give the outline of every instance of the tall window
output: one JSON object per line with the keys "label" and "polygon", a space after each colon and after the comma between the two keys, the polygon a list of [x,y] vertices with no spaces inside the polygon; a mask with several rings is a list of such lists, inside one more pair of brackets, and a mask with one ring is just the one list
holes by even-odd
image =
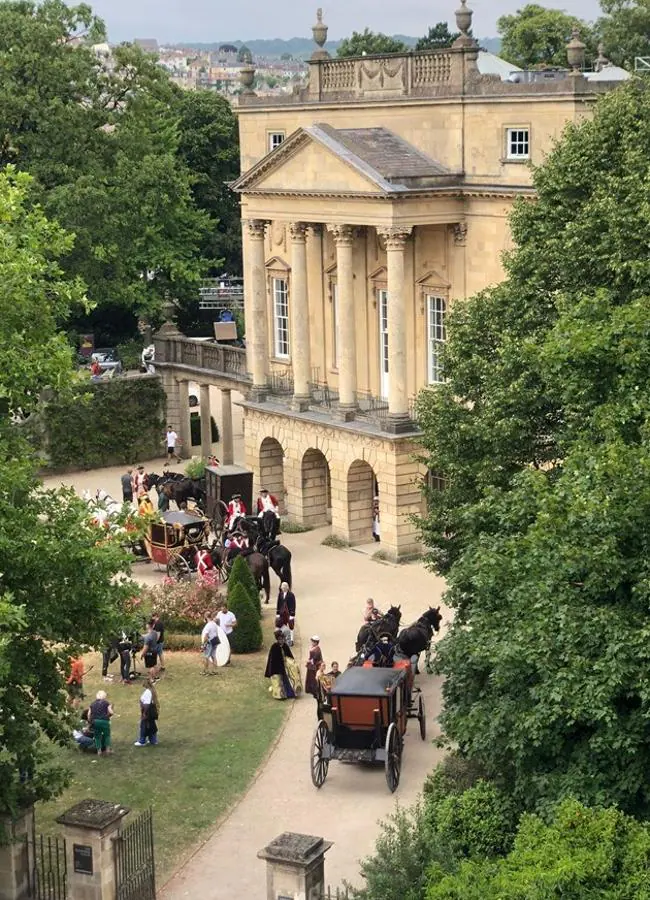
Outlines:
{"label": "tall window", "polygon": [[338,323],[339,317],[338,290],[336,282],[331,282],[331,289],[332,333],[332,367],[338,369],[339,360],[338,343]]}
{"label": "tall window", "polygon": [[440,360],[442,346],[446,340],[446,329],[445,325],[446,311],[446,301],[440,297],[429,295],[427,299],[427,329],[428,351],[428,380],[430,384],[442,383],[444,380]]}
{"label": "tall window", "polygon": [[288,288],[287,280],[280,278],[274,278],[272,283],[273,289],[274,346],[274,354],[276,358],[288,358],[290,349],[289,336]]}
{"label": "tall window", "polygon": [[529,129],[525,128],[508,128],[506,131],[506,158],[510,160],[525,160],[529,159],[530,153],[530,142]]}
{"label": "tall window", "polygon": [[382,399],[387,399],[389,392],[389,358],[388,354],[389,350],[388,341],[388,291],[385,289],[380,289],[377,293],[379,318],[380,388],[380,395]]}
{"label": "tall window", "polygon": [[268,152],[273,151],[283,143],[285,139],[285,132],[268,132]]}

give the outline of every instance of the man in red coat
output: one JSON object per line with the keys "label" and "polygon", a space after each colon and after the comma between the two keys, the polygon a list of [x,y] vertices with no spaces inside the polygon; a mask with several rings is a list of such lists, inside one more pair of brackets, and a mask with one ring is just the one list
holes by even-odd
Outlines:
{"label": "man in red coat", "polygon": [[245,516],[247,511],[239,493],[234,493],[227,507],[228,511],[224,524],[225,529],[228,533],[235,528],[238,521],[241,517]]}
{"label": "man in red coat", "polygon": [[266,489],[261,489],[257,501],[257,511],[258,519],[263,519],[266,513],[271,512],[275,517],[274,526],[270,537],[274,539],[277,535],[279,531],[279,524],[280,520],[279,505],[278,499]]}

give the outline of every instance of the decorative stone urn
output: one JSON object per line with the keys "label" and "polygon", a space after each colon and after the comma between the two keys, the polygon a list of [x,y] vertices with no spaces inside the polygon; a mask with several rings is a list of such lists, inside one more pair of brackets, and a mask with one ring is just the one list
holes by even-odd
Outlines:
{"label": "decorative stone urn", "polygon": [[585,45],[580,39],[580,33],[578,27],[572,28],[572,37],[566,48],[568,62],[572,69],[574,74],[579,74],[584,65],[585,59]]}
{"label": "decorative stone urn", "polygon": [[456,23],[457,27],[463,36],[468,36],[468,31],[470,30],[472,22],[473,11],[466,6],[466,0],[461,0],[461,6],[456,10],[455,15]]}
{"label": "decorative stone urn", "polygon": [[240,69],[239,79],[243,89],[242,93],[245,94],[250,95],[254,94],[252,87],[254,83],[256,67],[247,64]]}
{"label": "decorative stone urn", "polygon": [[312,32],[314,41],[317,45],[317,49],[312,53],[312,59],[324,59],[329,58],[329,53],[324,48],[327,39],[328,31],[328,26],[323,21],[323,12],[322,8],[317,8],[317,20],[316,24],[312,26]]}

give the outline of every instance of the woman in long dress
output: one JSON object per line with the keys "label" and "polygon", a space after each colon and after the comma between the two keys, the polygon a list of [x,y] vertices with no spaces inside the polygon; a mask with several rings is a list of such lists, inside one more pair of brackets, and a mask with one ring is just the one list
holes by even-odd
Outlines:
{"label": "woman in long dress", "polygon": [[292,652],[285,640],[282,630],[278,629],[275,633],[275,642],[270,646],[265,673],[265,677],[270,679],[271,683],[269,689],[274,699],[282,700],[287,699],[295,699],[301,692],[302,688],[299,668],[295,662]]}
{"label": "woman in long dress", "polygon": [[309,657],[306,664],[307,670],[305,685],[305,692],[310,694],[317,699],[319,695],[319,688],[317,678],[317,674],[323,659],[322,652],[319,645],[320,638],[314,634],[310,640],[310,644]]}

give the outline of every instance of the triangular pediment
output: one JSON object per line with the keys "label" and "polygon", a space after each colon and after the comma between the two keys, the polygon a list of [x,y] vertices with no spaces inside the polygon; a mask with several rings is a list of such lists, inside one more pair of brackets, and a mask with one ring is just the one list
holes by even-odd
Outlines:
{"label": "triangular pediment", "polygon": [[289,272],[291,269],[290,265],[279,256],[274,256],[267,260],[265,264],[265,268],[269,269],[273,269],[275,271],[282,271]]}
{"label": "triangular pediment", "polygon": [[368,276],[368,280],[372,281],[387,282],[387,270],[386,266],[381,266],[370,272]]}
{"label": "triangular pediment", "polygon": [[297,130],[289,138],[233,183],[232,188],[241,193],[253,192],[292,193],[308,192],[352,194],[393,193],[396,189],[371,168],[352,156],[339,153],[334,142],[328,142],[326,134],[319,140],[317,128]]}
{"label": "triangular pediment", "polygon": [[450,289],[450,285],[449,281],[434,270],[431,270],[417,280],[417,284],[424,288],[431,287]]}

